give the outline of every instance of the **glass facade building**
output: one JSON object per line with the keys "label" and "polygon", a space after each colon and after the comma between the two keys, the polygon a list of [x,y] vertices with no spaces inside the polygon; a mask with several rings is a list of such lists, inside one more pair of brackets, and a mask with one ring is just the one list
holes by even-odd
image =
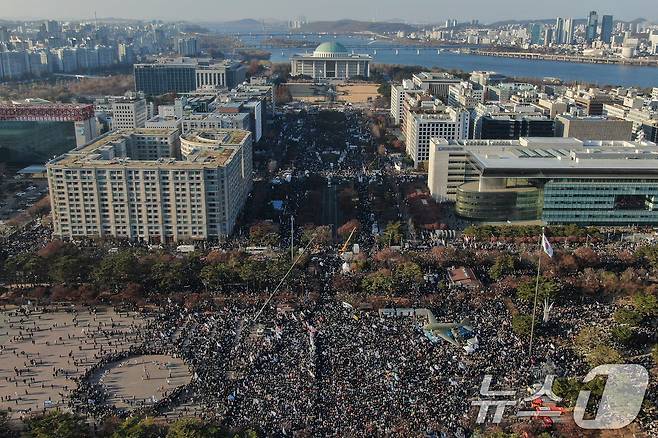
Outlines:
{"label": "glass facade building", "polygon": [[136,91],[151,95],[160,95],[174,92],[177,93],[186,93],[196,90],[196,71],[194,65],[149,64],[138,64],[134,66],[135,87]]}
{"label": "glass facade building", "polygon": [[458,187],[456,197],[456,213],[463,217],[476,220],[524,221],[537,219],[541,216],[542,202],[541,190],[533,186],[512,187],[499,190],[480,191],[478,182],[471,182]]}
{"label": "glass facade building", "polygon": [[645,225],[658,223],[658,176],[654,178],[637,179],[571,178],[558,178],[548,181],[544,187],[544,202],[542,218],[547,224],[572,223],[587,225],[601,225],[630,224]]}
{"label": "glass facade building", "polygon": [[[480,140],[446,141],[433,140],[430,152],[428,185],[432,195],[437,201],[452,200],[451,194],[455,192],[456,214],[471,219],[485,221],[540,220],[548,224],[607,225],[611,226],[658,225],[658,144],[644,141],[611,141],[579,140],[572,138],[523,138],[519,140]],[[454,180],[464,181],[452,191],[450,183]],[[458,159],[465,165],[461,168],[449,165]]]}
{"label": "glass facade building", "polygon": [[71,145],[76,143],[75,127],[73,122],[33,121],[0,121],[0,162],[22,165],[44,163],[53,157],[66,152],[71,149]]}

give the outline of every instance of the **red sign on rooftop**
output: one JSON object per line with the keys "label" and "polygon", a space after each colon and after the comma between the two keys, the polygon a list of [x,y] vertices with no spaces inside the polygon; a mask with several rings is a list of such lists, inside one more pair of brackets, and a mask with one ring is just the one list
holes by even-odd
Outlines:
{"label": "red sign on rooftop", "polygon": [[94,117],[94,107],[90,104],[21,104],[17,105],[11,104],[0,105],[0,120],[7,121],[83,121]]}

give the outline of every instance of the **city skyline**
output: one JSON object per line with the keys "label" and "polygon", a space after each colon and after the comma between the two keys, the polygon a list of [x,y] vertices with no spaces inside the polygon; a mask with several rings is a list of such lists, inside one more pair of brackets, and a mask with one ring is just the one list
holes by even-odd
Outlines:
{"label": "city skyline", "polygon": [[[40,0],[4,0],[2,19],[90,19],[96,16],[100,18],[149,19],[195,21],[211,23],[244,19],[285,20],[304,15],[311,21],[335,20],[347,18],[370,21],[391,21],[396,20],[418,23],[439,22],[448,18],[454,18],[463,21],[477,19],[484,22],[543,19],[560,16],[586,17],[590,10],[596,10],[602,13],[614,15],[616,19],[631,20],[641,18],[658,21],[658,10],[652,10],[652,0],[630,0],[622,4],[613,0],[578,2],[558,0],[549,3],[535,4],[530,12],[524,0],[507,0],[496,3],[495,7],[485,0],[474,0],[467,9],[460,4],[449,2],[437,2],[430,0],[413,0],[406,5],[411,7],[400,8],[392,0],[381,0],[375,10],[370,2],[356,2],[344,0],[335,0],[329,8],[323,6],[319,12],[317,2],[294,0],[284,0],[274,3],[263,0],[255,0],[248,10],[237,6],[232,8],[209,0],[196,1],[194,9],[183,3],[170,1],[147,0],[137,3],[126,0],[118,0],[111,3],[89,0],[83,3],[75,0],[63,0],[56,2],[44,2]],[[477,16],[470,12],[476,10]]]}

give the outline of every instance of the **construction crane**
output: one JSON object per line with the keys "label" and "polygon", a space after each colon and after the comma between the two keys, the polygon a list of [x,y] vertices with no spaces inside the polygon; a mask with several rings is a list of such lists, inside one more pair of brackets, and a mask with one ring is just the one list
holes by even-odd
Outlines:
{"label": "construction crane", "polygon": [[339,255],[343,255],[346,252],[352,238],[358,227],[354,227],[351,232],[345,243],[342,247],[340,251],[339,250]]}

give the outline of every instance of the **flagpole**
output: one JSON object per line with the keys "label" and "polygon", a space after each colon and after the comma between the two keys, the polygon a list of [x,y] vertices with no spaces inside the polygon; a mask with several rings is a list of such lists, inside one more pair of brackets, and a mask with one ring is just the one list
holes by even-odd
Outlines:
{"label": "flagpole", "polygon": [[536,312],[538,296],[539,281],[541,269],[542,250],[542,246],[544,237],[544,228],[542,228],[542,234],[540,238],[540,248],[539,252],[538,261],[535,292],[533,308],[532,318],[530,339],[528,355],[530,359],[532,355],[533,340],[534,338],[534,329],[536,317]]}

